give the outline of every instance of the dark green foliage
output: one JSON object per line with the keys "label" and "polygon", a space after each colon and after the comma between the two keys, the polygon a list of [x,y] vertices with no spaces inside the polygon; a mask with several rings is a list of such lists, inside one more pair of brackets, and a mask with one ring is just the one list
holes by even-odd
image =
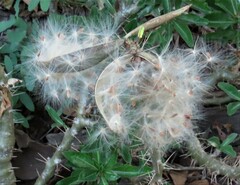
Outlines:
{"label": "dark green foliage", "polygon": [[76,185],[82,182],[87,182],[90,184],[97,185],[117,184],[115,183],[120,177],[129,178],[148,174],[152,171],[150,167],[144,166],[134,166],[130,164],[123,164],[118,161],[118,154],[114,151],[107,151],[103,152],[95,151],[97,152],[88,153],[76,152],[68,151],[64,152],[64,156],[68,161],[68,165],[72,167],[74,171],[72,173],[70,177],[65,178],[57,183],[57,185]]}
{"label": "dark green foliage", "polygon": [[237,100],[236,102],[232,102],[227,105],[227,112],[229,116],[231,116],[237,112],[240,108],[240,93],[236,87],[228,83],[223,82],[219,82],[218,85],[218,87],[222,90],[230,97],[235,100]]}
{"label": "dark green foliage", "polygon": [[238,135],[239,134],[233,133],[231,134],[223,141],[221,143],[219,137],[214,136],[208,139],[208,143],[210,144],[222,152],[232,157],[236,157],[237,155],[236,150],[235,152],[233,148],[230,144],[234,142]]}

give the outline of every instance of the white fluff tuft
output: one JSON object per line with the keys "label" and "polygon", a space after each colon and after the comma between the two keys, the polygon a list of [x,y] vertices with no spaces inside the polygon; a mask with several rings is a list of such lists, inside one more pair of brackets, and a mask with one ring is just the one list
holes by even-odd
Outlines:
{"label": "white fluff tuft", "polygon": [[203,47],[194,52],[187,50],[176,50],[172,51],[166,50],[162,55],[152,56],[155,60],[144,59],[140,54],[137,58],[133,55],[125,55],[114,60],[101,74],[97,82],[95,95],[97,104],[110,129],[114,132],[122,136],[126,136],[134,131],[146,144],[149,148],[163,148],[175,141],[183,140],[188,135],[192,133],[193,126],[192,121],[200,118],[199,105],[201,103],[203,94],[209,90],[209,87],[203,83],[206,57],[203,52]]}
{"label": "white fluff tuft", "polygon": [[24,66],[26,70],[27,81],[26,79],[27,86],[34,86],[37,93],[41,98],[42,102],[51,104],[52,106],[56,106],[60,105],[64,107],[68,107],[75,102],[80,101],[82,93],[88,93],[88,86],[94,84],[100,69],[100,67],[88,69],[89,68],[96,65],[106,57],[108,53],[115,49],[115,44],[113,41],[116,31],[116,23],[109,19],[97,20],[97,22],[91,22],[86,20],[80,25],[68,23],[62,24],[57,21],[52,17],[38,27],[35,31],[36,32],[32,37],[29,46],[25,48],[27,61],[26,59]]}

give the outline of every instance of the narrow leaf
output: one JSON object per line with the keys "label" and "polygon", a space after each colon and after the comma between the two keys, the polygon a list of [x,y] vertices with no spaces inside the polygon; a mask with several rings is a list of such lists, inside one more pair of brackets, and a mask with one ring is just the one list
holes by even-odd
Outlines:
{"label": "narrow leaf", "polygon": [[52,0],[40,0],[40,6],[41,10],[46,12],[47,11],[48,11],[51,1]]}
{"label": "narrow leaf", "polygon": [[140,168],[135,166],[129,165],[120,165],[113,168],[113,172],[114,172],[120,176],[123,177],[133,177],[143,175],[151,172],[153,170],[149,167],[145,166]]}
{"label": "narrow leaf", "polygon": [[167,0],[162,0],[163,5],[164,9],[164,12],[167,13],[171,11],[171,6],[172,8],[171,3],[171,1]]}
{"label": "narrow leaf", "polygon": [[97,179],[97,172],[86,170],[78,169],[74,171],[73,171],[70,177],[65,178],[60,181],[58,181],[56,185],[79,185],[81,183],[88,181],[90,182],[98,180]]}
{"label": "narrow leaf", "polygon": [[209,144],[217,148],[221,147],[220,146],[220,139],[218,137],[214,136],[212,137],[207,140]]}
{"label": "narrow leaf", "polygon": [[234,19],[228,16],[228,15],[221,12],[214,12],[216,13],[209,14],[204,17],[204,18],[208,19],[209,23],[208,22],[208,26],[216,28],[221,28],[225,29],[231,25],[237,23]]}
{"label": "narrow leaf", "polygon": [[184,21],[186,21],[192,24],[201,25],[207,25],[209,21],[208,20],[204,18],[199,16],[200,15],[190,14],[186,14],[182,15],[178,18]]}
{"label": "narrow leaf", "polygon": [[221,8],[226,12],[232,15],[232,16],[236,16],[239,11],[238,9],[238,5],[240,2],[237,0],[216,0],[216,3],[215,4]]}
{"label": "narrow leaf", "polygon": [[14,25],[16,21],[15,17],[12,15],[11,15],[9,20],[0,22],[0,32],[2,32]]}
{"label": "narrow leaf", "polygon": [[227,112],[228,116],[231,116],[235,114],[240,108],[240,102],[232,102],[233,103],[229,103],[227,106]]}
{"label": "narrow leaf", "polygon": [[22,93],[24,94],[20,94],[20,100],[27,109],[33,112],[35,109],[35,107],[31,98],[27,93]]}
{"label": "narrow leaf", "polygon": [[237,133],[233,133],[231,134],[222,142],[221,146],[224,146],[228,145],[234,141],[238,135]]}
{"label": "narrow leaf", "polygon": [[94,163],[91,156],[90,155],[86,153],[74,152],[70,151],[66,151],[65,153],[64,151],[64,157],[76,167],[79,168],[88,168],[93,170],[97,170],[97,168]]}
{"label": "narrow leaf", "polygon": [[99,185],[108,185],[109,184],[107,180],[105,179],[107,178],[101,177],[100,180]]}
{"label": "narrow leaf", "polygon": [[236,151],[234,151],[233,147],[230,145],[224,145],[226,146],[222,146],[220,149],[222,152],[232,157],[236,157],[237,155]]}
{"label": "narrow leaf", "polygon": [[228,83],[223,82],[219,82],[218,85],[219,88],[224,91],[227,95],[236,100],[240,101],[240,93],[236,87]]}
{"label": "narrow leaf", "polygon": [[191,32],[188,26],[186,26],[188,25],[184,23],[176,20],[175,22],[174,20],[174,26],[176,30],[180,35],[185,42],[186,42],[189,47],[193,47],[194,45],[193,37]]}
{"label": "narrow leaf", "polygon": [[187,2],[192,4],[192,8],[193,8],[200,11],[200,12],[205,13],[211,13],[212,10],[211,9],[206,2],[198,0],[187,0],[189,1]]}
{"label": "narrow leaf", "polygon": [[45,109],[46,109],[49,115],[52,119],[57,125],[62,126],[66,128],[67,128],[67,127],[58,114],[51,106],[47,105],[46,105]]}
{"label": "narrow leaf", "polygon": [[28,11],[31,11],[35,9],[38,5],[40,1],[41,0],[31,0],[29,4],[28,5]]}
{"label": "narrow leaf", "polygon": [[12,70],[13,72],[13,64],[9,56],[5,55],[4,60],[4,64],[7,72],[10,73]]}
{"label": "narrow leaf", "polygon": [[130,151],[129,147],[128,147],[124,145],[121,147],[121,149],[120,153],[124,160],[126,162],[130,164],[132,161],[131,151]]}
{"label": "narrow leaf", "polygon": [[21,113],[17,112],[13,112],[14,123],[18,123],[25,127],[25,128],[29,128],[29,124],[28,121]]}

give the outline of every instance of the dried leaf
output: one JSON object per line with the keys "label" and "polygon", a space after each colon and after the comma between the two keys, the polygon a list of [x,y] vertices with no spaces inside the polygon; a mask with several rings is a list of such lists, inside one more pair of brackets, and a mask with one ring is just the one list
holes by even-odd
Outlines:
{"label": "dried leaf", "polygon": [[209,184],[208,180],[204,179],[205,180],[197,180],[189,184],[190,185],[209,185]]}
{"label": "dried leaf", "polygon": [[186,179],[187,181],[188,171],[184,171],[178,172],[174,171],[170,171],[170,175],[173,181],[174,185],[185,185]]}
{"label": "dried leaf", "polygon": [[13,1],[14,0],[3,0],[3,2],[0,2],[0,6],[1,4],[4,8],[9,9],[12,7]]}
{"label": "dried leaf", "polygon": [[2,96],[1,99],[2,100],[0,108],[0,116],[1,118],[3,114],[5,110],[6,110],[11,107],[11,102],[8,95],[9,91],[8,93],[8,89],[3,87],[0,91],[0,95]]}

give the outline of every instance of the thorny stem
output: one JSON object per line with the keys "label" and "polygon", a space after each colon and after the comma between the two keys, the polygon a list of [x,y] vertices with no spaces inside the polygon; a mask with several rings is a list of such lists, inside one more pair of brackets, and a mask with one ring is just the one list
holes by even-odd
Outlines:
{"label": "thorny stem", "polygon": [[190,4],[179,9],[168,13],[157,17],[148,21],[145,23],[139,26],[133,30],[128,33],[124,38],[126,39],[134,35],[138,34],[139,30],[143,27],[144,27],[144,30],[147,31],[151,29],[153,29],[159,26],[164,23],[165,23],[182,14],[188,10],[191,6]]}
{"label": "thorny stem", "polygon": [[204,99],[203,102],[203,103],[205,106],[214,105],[219,105],[231,102],[232,98],[228,96],[218,97],[212,96],[214,97]]}
{"label": "thorny stem", "polygon": [[190,136],[190,137],[186,139],[187,145],[187,146],[189,153],[192,157],[195,160],[201,165],[203,165],[212,171],[217,172],[215,173],[220,174],[230,178],[235,179],[238,181],[240,181],[240,167],[232,166],[230,166],[214,158],[205,152],[202,147],[199,141],[196,136]]}
{"label": "thorny stem", "polygon": [[4,67],[0,67],[0,81],[4,84],[0,86],[0,100],[1,104],[0,111],[0,160],[0,185],[15,185],[16,180],[13,169],[12,168],[11,162],[12,156],[12,151],[15,143],[13,118],[11,108],[10,94],[9,90],[6,86],[6,81],[5,74],[3,68]]}
{"label": "thorny stem", "polygon": [[63,152],[67,150],[71,147],[71,143],[73,142],[75,136],[79,130],[85,126],[84,122],[83,118],[82,120],[83,122],[79,121],[73,122],[73,123],[72,127],[67,129],[65,133],[62,141],[60,145],[57,149],[54,154],[51,158],[47,160],[45,167],[41,175],[40,175],[35,183],[35,185],[46,185],[47,183],[51,178],[54,174],[56,166],[57,165],[60,163],[63,156]]}
{"label": "thorny stem", "polygon": [[208,83],[207,85],[212,86],[213,86],[220,80],[230,80],[228,81],[234,80],[240,77],[240,74],[236,73],[233,73],[225,70],[223,71],[219,70],[221,71],[216,71],[211,74],[211,79]]}
{"label": "thorny stem", "polygon": [[161,160],[161,154],[160,150],[159,150],[155,148],[154,148],[151,154],[151,157],[153,168],[155,172],[154,176],[150,182],[149,184],[151,185],[155,185],[153,184],[156,183],[160,180],[162,179],[162,175],[164,168],[163,164]]}

